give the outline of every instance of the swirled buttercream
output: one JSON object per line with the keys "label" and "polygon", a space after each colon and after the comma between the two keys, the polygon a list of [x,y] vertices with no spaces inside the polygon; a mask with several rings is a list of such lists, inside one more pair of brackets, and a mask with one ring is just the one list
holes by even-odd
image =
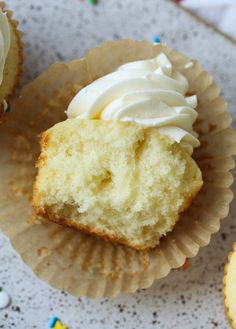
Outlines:
{"label": "swirled buttercream", "polygon": [[162,53],[153,59],[133,62],[122,65],[116,71],[105,76],[93,82],[78,92],[69,105],[66,112],[69,118],[116,120],[130,122],[135,122],[145,127],[156,127],[160,133],[169,137],[179,143],[192,155],[193,147],[198,147],[200,143],[193,129],[193,125],[198,115],[195,109],[197,105],[197,99],[196,95],[186,97],[189,87],[187,79],[179,72],[174,67],[166,55]]}

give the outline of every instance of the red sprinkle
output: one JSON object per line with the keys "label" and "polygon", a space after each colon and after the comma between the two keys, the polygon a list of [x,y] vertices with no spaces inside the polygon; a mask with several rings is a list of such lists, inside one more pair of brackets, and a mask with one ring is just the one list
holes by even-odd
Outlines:
{"label": "red sprinkle", "polygon": [[189,262],[186,258],[185,262],[182,267],[183,270],[187,270],[189,267]]}

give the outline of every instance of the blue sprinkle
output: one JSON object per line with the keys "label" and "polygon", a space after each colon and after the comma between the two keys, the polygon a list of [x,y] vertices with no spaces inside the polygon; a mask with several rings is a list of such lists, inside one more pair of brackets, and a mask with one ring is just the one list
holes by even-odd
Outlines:
{"label": "blue sprinkle", "polygon": [[159,44],[160,42],[160,38],[156,35],[154,36],[153,37],[153,44]]}
{"label": "blue sprinkle", "polygon": [[58,320],[58,317],[54,316],[52,316],[49,323],[48,327],[51,328],[53,328]]}

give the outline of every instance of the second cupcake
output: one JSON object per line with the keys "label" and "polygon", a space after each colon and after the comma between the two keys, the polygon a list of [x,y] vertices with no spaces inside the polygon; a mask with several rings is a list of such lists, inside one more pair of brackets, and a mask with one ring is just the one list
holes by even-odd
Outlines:
{"label": "second cupcake", "polygon": [[22,50],[23,48],[21,40],[21,32],[17,30],[18,22],[12,18],[12,13],[5,8],[3,4],[0,4],[0,120],[3,115],[8,109],[9,102],[14,93],[15,89],[18,85],[21,72],[22,68],[23,56]]}

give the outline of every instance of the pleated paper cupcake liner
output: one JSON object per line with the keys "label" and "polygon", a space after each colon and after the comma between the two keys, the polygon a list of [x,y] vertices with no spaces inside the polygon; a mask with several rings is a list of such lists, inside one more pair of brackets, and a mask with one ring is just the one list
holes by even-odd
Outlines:
{"label": "pleated paper cupcake liner", "polygon": [[[199,63],[163,45],[153,45],[147,41],[136,42],[128,40],[108,42],[98,48],[90,50],[85,58],[65,64],[56,63],[23,89],[22,94],[13,104],[13,112],[9,114],[9,120],[0,127],[0,149],[3,158],[0,169],[0,219],[0,226],[24,261],[39,277],[58,289],[64,290],[76,296],[86,295],[94,298],[106,296],[113,297],[121,293],[131,293],[141,288],[147,288],[156,280],[167,276],[171,269],[181,267],[187,258],[194,257],[202,246],[206,246],[210,241],[211,235],[219,230],[221,219],[227,216],[233,195],[230,186],[233,180],[230,170],[235,166],[232,155],[236,153],[236,132],[230,128],[231,118],[225,101],[219,96],[220,90],[214,83],[210,74],[204,71]],[[45,219],[36,218],[31,205],[32,188],[36,173],[35,162],[39,154],[38,134],[60,121],[66,119],[65,110],[74,95],[82,88],[94,80],[114,70],[122,64],[131,61],[152,58],[161,52],[165,53],[177,68],[188,78],[190,85],[190,93],[197,94],[199,103],[197,108],[199,115],[195,127],[200,136],[201,146],[195,150],[193,155],[203,174],[204,185],[188,210],[184,212],[172,231],[162,238],[158,246],[148,251],[137,251],[110,243],[69,228],[62,227]]]}

